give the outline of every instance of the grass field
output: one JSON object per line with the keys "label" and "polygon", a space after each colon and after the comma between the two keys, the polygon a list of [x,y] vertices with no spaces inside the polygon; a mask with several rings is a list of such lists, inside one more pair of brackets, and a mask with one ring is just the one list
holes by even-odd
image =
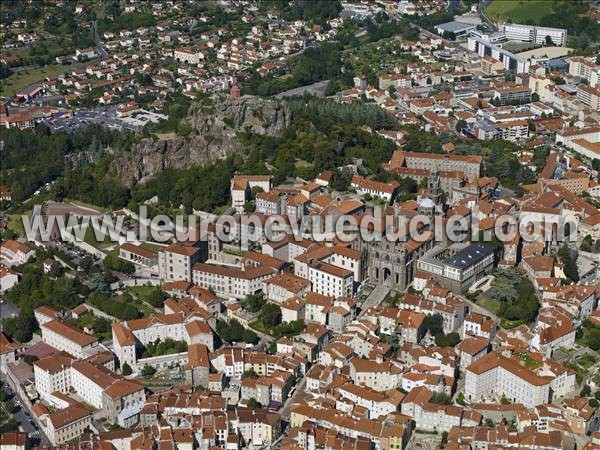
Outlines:
{"label": "grass field", "polygon": [[528,19],[538,24],[540,19],[551,12],[551,3],[547,0],[493,0],[486,9],[486,14],[490,19],[495,20],[501,18],[505,20],[510,19],[515,23],[525,23]]}
{"label": "grass field", "polygon": [[[22,218],[20,214],[12,214],[6,216],[6,223],[8,227],[15,232],[20,236],[24,236],[25,234]],[[32,215],[30,213],[26,215]]]}
{"label": "grass field", "polygon": [[54,65],[49,65],[43,68],[35,69],[30,69],[13,73],[10,77],[1,81],[0,88],[0,96],[11,97],[31,84],[42,81],[47,76],[55,76],[66,72],[69,68],[68,66],[56,64]]}

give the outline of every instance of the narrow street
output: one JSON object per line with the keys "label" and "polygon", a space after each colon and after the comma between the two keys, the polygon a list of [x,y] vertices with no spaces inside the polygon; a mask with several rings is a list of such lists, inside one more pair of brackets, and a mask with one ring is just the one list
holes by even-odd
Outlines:
{"label": "narrow street", "polygon": [[20,430],[27,433],[30,438],[34,440],[40,440],[40,446],[50,446],[50,442],[31,417],[32,413],[27,407],[27,403],[22,399],[18,393],[14,391],[8,383],[4,383],[3,389],[11,396],[13,396],[12,400],[17,411],[12,414],[19,425]]}

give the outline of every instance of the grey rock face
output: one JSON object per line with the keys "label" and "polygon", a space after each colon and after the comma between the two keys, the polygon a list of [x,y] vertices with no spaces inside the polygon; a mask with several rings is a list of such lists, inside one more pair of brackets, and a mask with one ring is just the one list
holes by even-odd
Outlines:
{"label": "grey rock face", "polygon": [[291,113],[286,104],[278,100],[247,96],[235,99],[222,95],[216,95],[208,99],[196,102],[191,105],[187,116],[183,121],[191,127],[191,132],[186,136],[168,136],[157,139],[147,138],[134,145],[130,152],[124,153],[115,158],[113,166],[120,179],[128,183],[138,180],[142,181],[167,168],[184,168],[224,158],[242,152],[243,148],[237,139],[236,133],[248,130],[254,133],[264,135],[278,135],[291,123]]}

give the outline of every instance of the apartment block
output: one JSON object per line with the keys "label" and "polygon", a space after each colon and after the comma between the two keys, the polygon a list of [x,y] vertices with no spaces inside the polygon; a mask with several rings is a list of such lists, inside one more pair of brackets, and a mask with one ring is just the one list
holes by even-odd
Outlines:
{"label": "apartment block", "polygon": [[502,105],[514,103],[529,103],[531,100],[532,92],[529,87],[523,86],[515,86],[513,87],[506,87],[496,88],[492,91],[493,99],[497,101]]}
{"label": "apartment block", "polygon": [[575,57],[570,59],[569,64],[569,74],[575,76],[583,78],[589,83],[589,86],[596,87],[600,84],[600,65],[596,64],[593,62],[587,59],[579,57]]}
{"label": "apartment block", "polygon": [[592,109],[596,111],[600,111],[600,87],[592,87],[588,85],[582,83],[577,86],[577,99]]}
{"label": "apartment block", "polygon": [[546,45],[549,38],[554,45],[565,46],[567,41],[567,30],[563,29],[528,25],[510,23],[506,23],[501,28],[504,32],[507,39],[511,39],[534,43],[540,45]]}

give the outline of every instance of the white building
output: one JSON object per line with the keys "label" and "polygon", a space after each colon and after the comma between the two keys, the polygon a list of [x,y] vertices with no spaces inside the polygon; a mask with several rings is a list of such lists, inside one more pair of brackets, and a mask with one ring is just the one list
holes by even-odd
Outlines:
{"label": "white building", "polygon": [[261,188],[265,192],[269,192],[271,189],[270,176],[257,175],[249,176],[235,175],[232,180],[231,185],[232,207],[236,209],[239,212],[243,212],[245,203],[249,198],[253,187]]}
{"label": "white building", "polygon": [[369,412],[369,419],[374,419],[387,416],[389,414],[397,411],[399,404],[399,399],[394,399],[385,394],[366,387],[353,384],[346,384],[338,388],[338,391],[342,397],[351,401],[357,405],[366,408]]}
{"label": "white building", "polygon": [[173,244],[158,252],[158,260],[159,276],[162,281],[191,281],[192,277],[192,266],[196,263],[206,258],[203,249],[199,247],[182,245],[177,244]]}
{"label": "white building", "polygon": [[50,357],[43,358],[33,363],[35,384],[36,390],[42,400],[53,403],[52,393],[57,391],[63,393],[68,393],[70,386],[70,365],[73,360],[70,356],[63,354],[58,354]]}
{"label": "white building", "polygon": [[569,62],[569,74],[575,76],[583,78],[588,81],[590,87],[596,87],[600,82],[600,65],[596,64],[593,62],[587,59],[579,57],[574,57]]}
{"label": "white building", "polygon": [[85,358],[91,356],[100,350],[97,338],[93,336],[84,333],[70,325],[58,320],[52,320],[41,325],[42,335],[42,341],[59,350],[67,352],[77,358]]}
{"label": "white building", "polygon": [[551,39],[554,45],[565,46],[567,41],[567,30],[565,29],[526,25],[510,23],[506,23],[499,29],[505,33],[507,39],[513,40],[517,40],[534,43],[540,45],[546,45],[547,39]]}
{"label": "white building", "polygon": [[496,402],[503,396],[513,403],[521,403],[528,408],[532,408],[538,405],[548,403],[550,399],[550,388],[553,377],[547,376],[540,376],[520,363],[513,359],[505,357],[496,352],[492,352],[470,365],[466,370],[465,385],[465,396],[467,400],[475,402],[486,401]]}
{"label": "white building", "polygon": [[24,243],[14,240],[8,240],[0,243],[0,256],[5,259],[12,264],[16,265],[20,265],[26,263],[30,258],[35,256],[35,250],[31,248],[28,244]]}
{"label": "white building", "polygon": [[252,267],[244,265],[239,268],[219,266],[201,263],[196,263],[193,268],[193,275],[192,280],[194,284],[206,289],[213,289],[216,294],[223,297],[242,299],[247,295],[261,292],[263,288],[263,282],[270,278],[275,274],[275,270],[269,267],[262,266]]}

